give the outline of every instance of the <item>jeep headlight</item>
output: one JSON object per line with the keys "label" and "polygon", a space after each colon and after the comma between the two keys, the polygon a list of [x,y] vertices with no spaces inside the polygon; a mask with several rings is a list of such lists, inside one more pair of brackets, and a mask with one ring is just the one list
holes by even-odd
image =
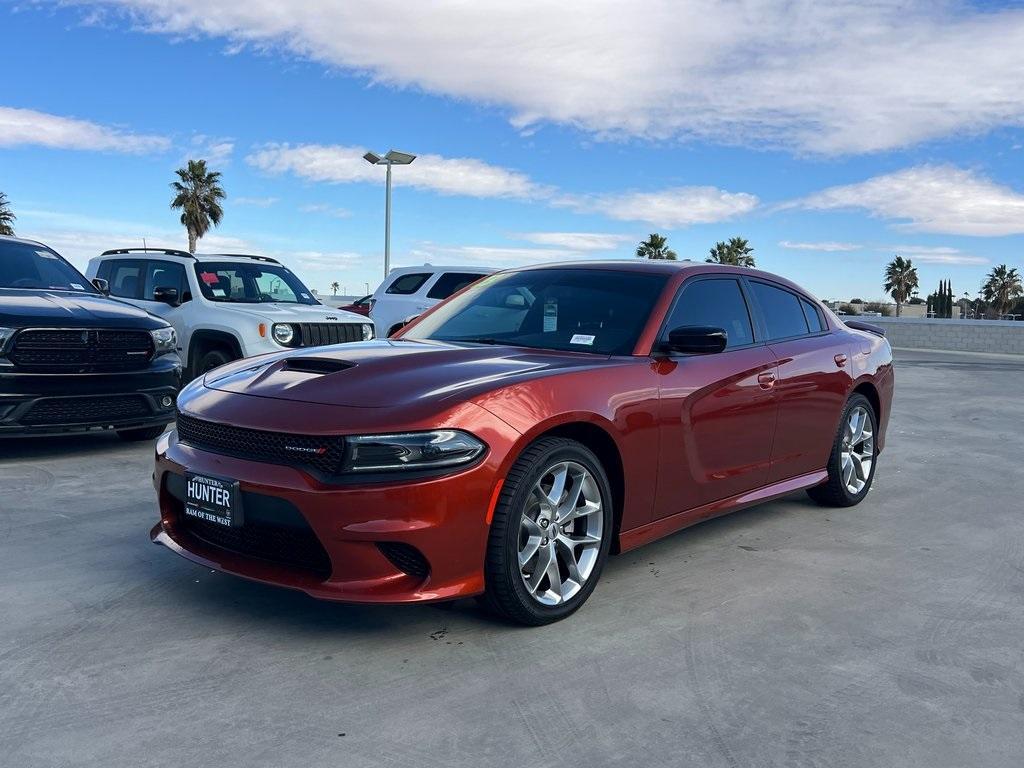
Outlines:
{"label": "jeep headlight", "polygon": [[153,340],[155,351],[154,357],[174,352],[177,350],[177,341],[175,329],[169,326],[150,331]]}
{"label": "jeep headlight", "polygon": [[428,470],[439,468],[450,468],[471,463],[486,450],[486,445],[473,435],[457,430],[436,430],[432,431],[346,437],[346,456],[343,467],[344,472],[361,473]]}
{"label": "jeep headlight", "polygon": [[362,324],[362,340],[370,340],[374,338],[374,326],[371,324]]}
{"label": "jeep headlight", "polygon": [[272,336],[276,342],[284,346],[290,346],[295,338],[295,331],[291,324],[275,324],[272,329]]}

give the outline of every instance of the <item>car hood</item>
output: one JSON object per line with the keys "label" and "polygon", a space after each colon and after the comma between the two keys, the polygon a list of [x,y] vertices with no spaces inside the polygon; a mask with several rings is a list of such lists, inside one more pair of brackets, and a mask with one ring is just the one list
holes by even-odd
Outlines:
{"label": "car hood", "polygon": [[232,363],[206,375],[205,386],[216,390],[254,396],[328,405],[374,408],[385,408],[458,398],[466,400],[478,394],[530,378],[608,365],[609,357],[580,353],[558,352],[499,346],[462,346],[443,343],[379,340],[273,354]]}
{"label": "car hood", "polygon": [[166,326],[165,322],[134,306],[98,294],[45,290],[0,289],[0,327],[13,327],[42,326],[67,328],[124,327],[151,329]]}
{"label": "car hood", "polygon": [[[275,323],[314,323],[337,322],[368,323],[367,318],[350,312],[323,305],[308,305],[292,303],[275,303],[270,302],[258,304],[246,304],[242,310],[256,318]],[[227,306],[237,310],[241,305],[228,303]]]}

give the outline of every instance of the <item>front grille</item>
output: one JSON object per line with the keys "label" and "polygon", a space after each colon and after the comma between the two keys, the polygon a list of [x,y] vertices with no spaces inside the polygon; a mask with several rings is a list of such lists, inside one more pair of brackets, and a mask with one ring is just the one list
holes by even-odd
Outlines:
{"label": "front grille", "polygon": [[330,558],[317,537],[309,527],[301,528],[248,523],[236,528],[232,528],[182,515],[181,523],[189,534],[209,545],[238,554],[268,561],[292,568],[307,571],[322,580],[329,577],[332,571]]}
{"label": "front grille", "polygon": [[19,369],[32,372],[113,372],[143,369],[148,366],[154,351],[152,339],[148,331],[109,329],[60,330],[48,329],[24,329],[17,334],[9,358]]}
{"label": "front grille", "polygon": [[352,323],[301,323],[293,325],[298,331],[298,345],[304,347],[336,344],[362,341],[362,324]]}
{"label": "front grille", "polygon": [[121,395],[115,396],[80,397],[46,399],[36,402],[19,421],[26,425],[81,424],[104,424],[149,417],[152,413],[150,403],[144,395]]}
{"label": "front grille", "polygon": [[190,417],[179,413],[177,419],[177,433],[180,441],[205,451],[268,463],[306,466],[325,474],[334,474],[340,471],[341,463],[344,453],[344,438],[331,436],[320,437],[311,435],[291,434],[236,427]]}
{"label": "front grille", "polygon": [[409,575],[422,579],[426,577],[430,571],[429,563],[419,550],[411,545],[401,542],[378,542],[377,547],[392,564],[400,570]]}

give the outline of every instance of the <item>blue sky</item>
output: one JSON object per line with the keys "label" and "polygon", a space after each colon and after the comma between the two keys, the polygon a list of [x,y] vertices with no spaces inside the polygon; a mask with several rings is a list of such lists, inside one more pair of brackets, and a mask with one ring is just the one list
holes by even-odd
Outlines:
{"label": "blue sky", "polygon": [[823,298],[881,297],[881,270],[895,252],[918,264],[923,295],[944,279],[972,295],[994,263],[1024,264],[1024,13],[1021,4],[744,2],[513,2],[345,3],[317,0],[285,4],[271,0],[134,0],[59,3],[1,2],[0,188],[13,202],[19,234],[47,241],[80,265],[104,248],[142,243],[184,247],[186,236],[168,206],[173,170],[190,157],[205,157],[224,174],[226,218],[199,250],[253,250],[278,256],[323,293],[335,279],[355,295],[381,280],[383,238],[383,171],[359,159],[364,150],[404,149],[421,155],[412,166],[395,169],[393,263],[517,264],[632,256],[637,240],[660,231],[682,258],[702,259],[715,241],[738,235],[751,240],[759,266],[795,279]]}

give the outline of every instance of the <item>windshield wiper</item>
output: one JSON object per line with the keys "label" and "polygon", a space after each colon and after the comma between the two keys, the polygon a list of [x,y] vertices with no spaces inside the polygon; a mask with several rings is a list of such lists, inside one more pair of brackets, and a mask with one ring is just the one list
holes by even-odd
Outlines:
{"label": "windshield wiper", "polygon": [[488,345],[508,345],[511,343],[506,340],[502,340],[486,337],[468,337],[464,338],[449,339],[446,341],[457,342],[464,342]]}

